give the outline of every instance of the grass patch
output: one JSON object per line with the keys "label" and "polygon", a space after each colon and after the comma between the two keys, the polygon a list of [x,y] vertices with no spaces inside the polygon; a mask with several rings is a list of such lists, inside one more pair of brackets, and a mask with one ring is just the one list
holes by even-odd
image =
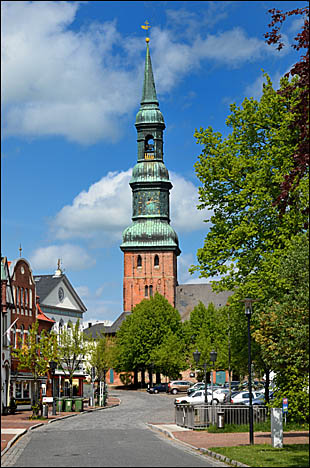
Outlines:
{"label": "grass patch", "polygon": [[229,458],[240,462],[252,467],[301,467],[309,467],[309,444],[294,444],[290,445],[286,444],[281,448],[275,448],[267,444],[262,444],[260,445],[252,445],[232,447],[218,447],[210,448],[213,452],[219,453]]}
{"label": "grass patch", "polygon": [[[249,432],[249,424],[242,425],[232,424],[225,424],[224,429],[218,429],[216,425],[211,425],[207,428],[199,429],[195,429],[198,430],[206,431],[210,433],[224,433],[245,432]],[[309,431],[309,423],[299,424],[301,423],[288,422],[286,426],[283,422],[283,432],[298,431]],[[271,432],[271,424],[269,419],[268,421],[259,423],[254,423],[254,432]]]}

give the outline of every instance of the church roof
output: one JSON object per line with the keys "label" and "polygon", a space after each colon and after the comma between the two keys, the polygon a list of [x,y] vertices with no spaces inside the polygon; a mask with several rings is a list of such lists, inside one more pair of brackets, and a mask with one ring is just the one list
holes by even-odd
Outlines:
{"label": "church roof", "polygon": [[133,250],[149,248],[163,250],[176,250],[178,256],[180,252],[178,238],[177,234],[168,222],[157,219],[143,219],[136,221],[130,226],[125,229],[123,233],[123,242],[120,247],[123,250],[129,249]]}
{"label": "church roof", "polygon": [[162,124],[163,128],[165,127],[164,120],[163,116],[159,108],[159,103],[157,97],[154,78],[149,48],[149,44],[147,42],[147,46],[145,64],[144,79],[142,97],[140,110],[138,112],[136,118],[136,125],[145,124],[151,124],[158,123]]}
{"label": "church roof", "polygon": [[181,284],[176,287],[176,309],[179,311],[182,321],[189,319],[191,312],[197,304],[198,305],[200,301],[207,307],[211,303],[213,303],[215,307],[225,306],[229,297],[233,294],[233,291],[225,291],[217,292],[213,291],[211,284],[205,283],[201,283],[197,284]]}

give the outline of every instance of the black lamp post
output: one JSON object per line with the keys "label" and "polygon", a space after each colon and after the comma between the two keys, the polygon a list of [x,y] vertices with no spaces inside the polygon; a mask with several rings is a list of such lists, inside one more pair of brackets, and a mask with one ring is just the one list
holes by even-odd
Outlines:
{"label": "black lamp post", "polygon": [[211,402],[213,405],[213,372],[214,364],[217,359],[217,355],[216,351],[212,350],[210,353],[210,359],[212,363],[212,369],[211,386],[212,398],[212,402]]}
{"label": "black lamp post", "polygon": [[[204,376],[205,390],[205,394],[204,401],[205,399],[205,404],[206,406],[208,402],[207,399],[207,390],[206,373],[206,361],[203,365],[204,371]],[[194,359],[197,366],[200,360],[201,353],[200,353],[197,348],[196,350],[193,354]]]}
{"label": "black lamp post", "polygon": [[250,326],[250,322],[252,311],[252,304],[255,300],[250,298],[246,298],[241,302],[245,302],[245,314],[247,318],[248,332],[248,376],[249,398],[249,431],[250,445],[254,444],[253,421],[253,414],[252,393],[252,375],[251,377],[252,372],[251,351],[251,341]]}
{"label": "black lamp post", "polygon": [[56,415],[56,404],[54,394],[54,380],[55,372],[57,365],[58,364],[54,361],[50,361],[49,364],[50,371],[52,379],[52,394],[53,402],[52,411],[52,415]]}

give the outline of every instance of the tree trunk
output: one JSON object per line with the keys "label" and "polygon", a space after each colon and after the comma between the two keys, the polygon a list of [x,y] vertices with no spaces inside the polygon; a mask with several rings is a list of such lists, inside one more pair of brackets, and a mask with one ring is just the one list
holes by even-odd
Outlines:
{"label": "tree trunk", "polygon": [[138,372],[136,368],[134,371],[134,384],[137,388],[138,384]]}
{"label": "tree trunk", "polygon": [[71,399],[73,396],[73,379],[71,376],[69,379],[70,388],[69,386],[69,393]]}
{"label": "tree trunk", "polygon": [[156,372],[156,384],[160,384],[161,382],[161,376],[160,372]]}
{"label": "tree trunk", "polygon": [[145,369],[142,369],[141,372],[141,386],[144,387],[145,385]]}

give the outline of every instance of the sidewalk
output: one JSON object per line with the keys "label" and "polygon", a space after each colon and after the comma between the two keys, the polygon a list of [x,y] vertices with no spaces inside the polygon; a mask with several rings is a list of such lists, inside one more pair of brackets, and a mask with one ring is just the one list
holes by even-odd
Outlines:
{"label": "sidewalk", "polygon": [[[237,466],[241,466],[245,467],[248,466],[230,459],[210,450],[210,448],[249,445],[249,433],[209,433],[205,431],[195,431],[172,424],[148,424],[149,427],[164,433],[171,438],[179,441],[188,445],[192,448],[196,449],[208,455],[230,464]],[[283,444],[309,444],[309,432],[299,432],[283,432]],[[265,444],[271,444],[271,432],[256,432],[254,435],[254,445]]]}
{"label": "sidewalk", "polygon": [[[15,441],[28,431],[44,424],[51,423],[56,420],[76,416],[83,413],[79,412],[63,412],[52,415],[50,409],[47,419],[37,420],[30,420],[29,417],[32,413],[31,409],[23,411],[18,411],[14,414],[4,415],[1,416],[1,457],[15,442]],[[85,407],[83,412],[88,412],[102,410],[106,408],[115,406],[120,404],[120,399],[113,397],[108,397],[106,407]]]}

